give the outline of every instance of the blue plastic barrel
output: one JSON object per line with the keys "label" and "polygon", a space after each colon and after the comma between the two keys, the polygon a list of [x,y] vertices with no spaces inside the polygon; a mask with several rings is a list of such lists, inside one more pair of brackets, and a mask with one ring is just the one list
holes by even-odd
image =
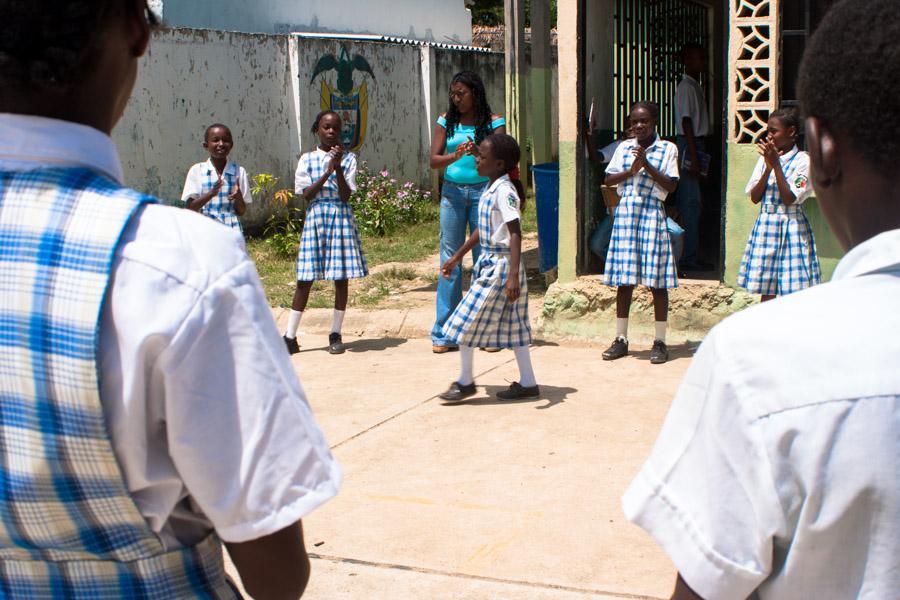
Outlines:
{"label": "blue plastic barrel", "polygon": [[543,273],[558,265],[559,213],[559,163],[543,163],[531,166],[531,170],[534,175],[540,261],[540,268]]}

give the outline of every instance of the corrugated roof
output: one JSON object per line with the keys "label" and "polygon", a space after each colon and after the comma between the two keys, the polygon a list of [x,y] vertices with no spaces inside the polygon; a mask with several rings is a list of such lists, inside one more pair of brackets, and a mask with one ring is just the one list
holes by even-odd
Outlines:
{"label": "corrugated roof", "polygon": [[292,32],[292,35],[304,38],[337,39],[352,41],[364,41],[390,43],[423,47],[434,47],[443,49],[469,51],[485,53],[493,52],[490,48],[458,44],[434,42],[392,36],[373,34],[349,34],[317,32]]}

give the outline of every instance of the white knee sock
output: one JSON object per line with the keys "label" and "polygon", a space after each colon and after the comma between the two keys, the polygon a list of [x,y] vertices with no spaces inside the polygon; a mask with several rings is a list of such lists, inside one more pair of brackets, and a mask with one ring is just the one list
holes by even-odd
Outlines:
{"label": "white knee sock", "polygon": [[288,338],[295,339],[303,313],[302,311],[291,310],[288,322],[287,329],[284,335]]}
{"label": "white knee sock", "polygon": [[333,312],[333,324],[331,329],[331,333],[341,333],[342,325],[345,313],[345,310],[339,310],[335,309]]}
{"label": "white knee sock", "polygon": [[520,380],[519,382],[522,387],[532,387],[537,384],[530,357],[530,351],[528,346],[518,346],[514,348],[514,353],[518,366],[520,374]]}
{"label": "white knee sock", "polygon": [[474,348],[469,346],[461,345],[460,344],[459,349],[461,361],[461,368],[459,377],[457,381],[460,385],[471,385],[474,381],[473,374]]}
{"label": "white knee sock", "polygon": [[617,338],[621,337],[627,341],[628,319],[627,317],[625,318],[616,318],[616,336]]}
{"label": "white knee sock", "polygon": [[655,321],[655,339],[661,341],[666,342],[666,337],[667,321]]}

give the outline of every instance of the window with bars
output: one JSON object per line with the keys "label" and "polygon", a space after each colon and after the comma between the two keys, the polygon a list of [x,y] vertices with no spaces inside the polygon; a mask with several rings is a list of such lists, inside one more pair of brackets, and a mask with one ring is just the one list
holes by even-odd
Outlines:
{"label": "window with bars", "polygon": [[709,28],[708,8],[690,0],[617,0],[615,14],[615,64],[614,69],[615,127],[620,129],[633,103],[639,101],[652,101],[660,106],[659,133],[664,137],[674,137],[676,133],[674,109],[675,90],[683,72],[680,51],[688,42],[708,46]]}
{"label": "window with bars", "polygon": [[780,0],[780,27],[779,78],[779,103],[781,107],[796,107],[798,103],[796,90],[800,64],[809,37],[818,25],[827,10],[835,0]]}

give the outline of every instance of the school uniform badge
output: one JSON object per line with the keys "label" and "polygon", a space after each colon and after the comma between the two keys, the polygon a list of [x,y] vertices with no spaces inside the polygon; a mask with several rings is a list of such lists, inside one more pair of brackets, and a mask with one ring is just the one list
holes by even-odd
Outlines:
{"label": "school uniform badge", "polygon": [[509,206],[513,208],[517,208],[517,206],[518,198],[514,195],[509,193],[507,201]]}
{"label": "school uniform badge", "polygon": [[808,178],[804,175],[800,175],[795,178],[794,185],[798,188],[803,189],[807,186],[808,182]]}

